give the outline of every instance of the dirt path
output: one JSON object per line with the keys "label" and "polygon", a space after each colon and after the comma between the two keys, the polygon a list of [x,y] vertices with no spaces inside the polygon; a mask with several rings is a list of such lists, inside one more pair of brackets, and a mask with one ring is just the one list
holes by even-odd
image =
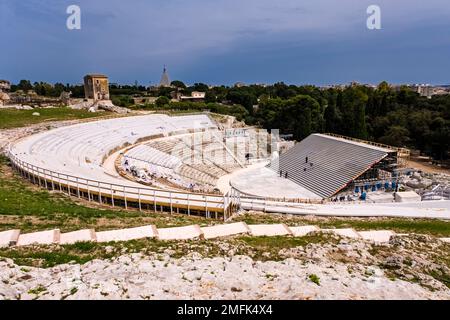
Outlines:
{"label": "dirt path", "polygon": [[446,169],[433,165],[425,163],[409,160],[406,162],[406,166],[409,167],[417,169],[427,173],[438,174],[442,173],[450,175],[450,170]]}

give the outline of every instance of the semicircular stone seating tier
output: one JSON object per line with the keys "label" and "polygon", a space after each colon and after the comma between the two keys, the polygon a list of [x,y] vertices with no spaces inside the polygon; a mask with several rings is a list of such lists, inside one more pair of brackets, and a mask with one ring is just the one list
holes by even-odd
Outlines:
{"label": "semicircular stone seating tier", "polygon": [[208,130],[210,131],[192,133],[155,139],[131,148],[125,152],[121,164],[123,169],[133,174],[138,180],[155,184],[167,182],[170,186],[199,191],[213,192],[219,178],[243,167],[238,159],[245,162],[245,150],[258,150],[258,140],[250,137],[243,137],[239,142],[239,148],[235,148],[235,144],[230,147],[224,133],[218,130]]}
{"label": "semicircular stone seating tier", "polygon": [[[134,181],[125,179],[117,175],[113,175],[102,166],[105,157],[120,147],[135,145],[151,137],[164,137],[169,139],[151,141],[145,145],[166,154],[155,153],[155,157],[164,156],[168,171],[184,173],[186,178],[193,169],[197,170],[202,167],[190,166],[173,158],[161,149],[163,145],[158,146],[156,142],[165,140],[166,144],[171,139],[196,130],[201,131],[218,128],[206,114],[172,117],[165,115],[154,115],[136,116],[88,122],[59,128],[29,136],[12,143],[7,151],[13,166],[20,174],[36,183],[49,189],[59,189],[71,195],[85,194],[102,203],[103,197],[117,202],[121,205],[134,205],[139,200],[139,210],[142,206],[148,210],[176,212],[183,210],[187,213],[194,211],[198,213],[204,212],[208,216],[222,213],[225,219],[236,207],[248,210],[295,214],[306,214],[340,216],[379,216],[450,219],[450,201],[423,201],[416,203],[362,204],[334,204],[317,205],[243,196],[233,189],[226,195],[215,195],[148,187]],[[205,178],[214,178],[214,173],[210,172]]]}
{"label": "semicircular stone seating tier", "polygon": [[105,155],[116,148],[128,144],[133,145],[140,139],[154,135],[163,134],[181,130],[215,128],[215,124],[206,115],[171,117],[164,115],[148,115],[106,120],[86,123],[60,128],[34,135],[20,141],[12,146],[11,151],[22,160],[36,165],[42,168],[70,174],[77,174],[89,179],[113,182],[111,176],[105,173],[102,164]]}
{"label": "semicircular stone seating tier", "polygon": [[[154,115],[136,116],[83,123],[55,129],[30,136],[20,140],[9,147],[9,154],[15,165],[22,171],[32,171],[32,175],[37,173],[37,178],[44,178],[45,182],[57,181],[59,185],[73,190],[76,186],[78,193],[83,180],[88,189],[93,193],[93,187],[97,182],[99,197],[104,196],[109,192],[125,202],[134,197],[139,197],[139,207],[142,201],[154,202],[156,210],[157,199],[161,206],[179,207],[183,205],[188,208],[209,211],[209,208],[224,210],[224,200],[222,196],[214,198],[202,195],[174,194],[167,196],[168,191],[153,192],[153,196],[145,197],[140,194],[141,190],[156,190],[133,181],[124,179],[109,172],[102,166],[105,158],[112,152],[123,146],[133,145],[147,138],[157,136],[168,136],[182,132],[211,129],[217,129],[215,123],[205,114],[171,117],[164,115]],[[169,158],[168,166],[173,167],[177,165],[177,161]],[[47,180],[49,172],[51,176]]]}

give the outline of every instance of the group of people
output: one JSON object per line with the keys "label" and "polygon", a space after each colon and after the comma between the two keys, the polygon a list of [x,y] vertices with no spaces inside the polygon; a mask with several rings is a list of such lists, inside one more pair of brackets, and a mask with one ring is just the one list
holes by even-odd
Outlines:
{"label": "group of people", "polygon": [[[284,176],[287,180],[288,176],[288,174],[287,170],[284,174]],[[284,171],[280,170],[280,177],[283,177],[283,172]]]}
{"label": "group of people", "polygon": [[188,190],[192,192],[211,192],[214,191],[207,188],[202,188],[194,182],[189,182],[185,180],[180,176],[176,174],[168,174],[163,171],[158,170],[158,166],[154,165],[148,165],[148,167],[143,169],[131,164],[129,159],[125,158],[123,162],[123,167],[126,171],[131,173],[133,176],[146,183],[151,183],[156,180],[161,179],[167,180],[167,181],[184,189]]}
{"label": "group of people", "polygon": [[[305,167],[303,169],[304,172],[306,172],[308,167],[307,163],[308,165],[309,163],[309,168],[312,168],[313,167],[313,163],[309,161],[309,158],[307,157],[305,157]],[[283,174],[286,179],[288,178],[288,173],[287,171],[283,173],[283,170],[280,170],[279,173],[280,177],[283,177]]]}
{"label": "group of people", "polygon": [[123,166],[125,170],[125,171],[130,172],[133,176],[146,183],[150,182],[149,181],[149,179],[145,170],[139,168],[134,165],[130,165],[130,163],[128,159],[125,159]]}
{"label": "group of people", "polygon": [[354,201],[354,200],[351,195],[347,194],[349,195],[343,195],[337,196],[333,198],[330,199],[331,202],[339,202],[350,201]]}

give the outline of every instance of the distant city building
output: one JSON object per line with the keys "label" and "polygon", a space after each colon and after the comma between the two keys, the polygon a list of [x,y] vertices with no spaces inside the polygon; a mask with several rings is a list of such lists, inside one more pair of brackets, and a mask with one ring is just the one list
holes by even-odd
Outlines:
{"label": "distant city building", "polygon": [[433,95],[446,95],[450,94],[450,90],[444,87],[435,87],[434,90]]}
{"label": "distant city building", "polygon": [[207,93],[203,92],[194,91],[191,93],[191,97],[193,98],[197,98],[204,99],[206,94]]}
{"label": "distant city building", "polygon": [[418,85],[414,85],[410,88],[414,91],[418,93],[422,96],[425,97],[430,98],[432,97],[434,93],[434,89],[431,85],[425,84],[416,84]]}
{"label": "distant city building", "polygon": [[180,95],[179,100],[183,101],[189,101],[200,102],[204,101],[206,94],[205,92],[193,91],[190,96],[181,96]]}
{"label": "distant city building", "polygon": [[234,85],[234,87],[238,88],[246,86],[246,84],[242,82],[236,82]]}
{"label": "distant city building", "polygon": [[11,89],[11,85],[9,81],[5,80],[0,80],[0,92],[5,91],[9,91]]}
{"label": "distant city building", "polygon": [[86,99],[101,100],[110,100],[109,90],[108,77],[104,75],[98,74],[89,74],[84,77],[84,81],[85,97]]}
{"label": "distant city building", "polygon": [[264,87],[265,89],[268,85],[265,83],[254,83],[255,86]]}
{"label": "distant city building", "polygon": [[170,81],[166,66],[164,66],[163,70],[163,74],[162,74],[160,82],[159,87],[170,87]]}

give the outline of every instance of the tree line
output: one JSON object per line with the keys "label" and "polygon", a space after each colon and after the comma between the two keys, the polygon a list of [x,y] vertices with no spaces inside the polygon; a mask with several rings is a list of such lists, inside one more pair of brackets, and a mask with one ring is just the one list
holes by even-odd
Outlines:
{"label": "tree line", "polygon": [[[237,115],[250,125],[259,125],[267,129],[279,129],[283,133],[292,134],[296,140],[300,140],[312,133],[334,133],[383,143],[395,146],[415,149],[438,160],[449,160],[450,140],[450,95],[434,96],[430,99],[419,95],[408,86],[392,87],[385,81],[375,87],[353,84],[343,88],[337,87],[325,89],[309,85],[303,86],[287,85],[281,82],[269,86],[253,85],[238,87],[215,86],[211,88],[201,83],[187,88],[182,82],[176,85],[187,93],[197,90],[206,92],[205,103],[241,106]],[[161,95],[169,96],[171,88],[163,88],[167,92]]]}
{"label": "tree line", "polygon": [[430,99],[421,96],[406,86],[395,89],[389,86],[386,82],[383,82],[375,88],[358,85],[349,86],[342,89],[331,88],[326,90],[321,90],[315,87],[290,87],[282,86],[277,90],[260,100],[258,107],[249,116],[249,122],[259,124],[266,128],[279,128],[283,131],[294,134],[295,138],[299,140],[314,132],[329,132],[378,142],[396,146],[416,149],[439,160],[449,159],[450,137],[450,95],[434,96]]}
{"label": "tree line", "polygon": [[[449,159],[450,139],[450,95],[434,96],[430,99],[421,96],[406,86],[394,88],[384,81],[375,88],[361,85],[350,85],[343,88],[321,88],[309,85],[302,86],[288,85],[281,82],[266,86],[258,85],[241,86],[237,87],[219,86],[210,87],[202,82],[187,87],[183,82],[176,80],[171,83],[171,87],[151,88],[128,85],[110,85],[110,93],[114,103],[124,106],[129,106],[133,103],[131,97],[135,95],[146,95],[159,97],[156,106],[145,106],[162,110],[209,110],[213,112],[233,115],[251,125],[258,125],[268,129],[279,129],[283,133],[292,133],[295,139],[300,140],[312,133],[330,132],[402,147],[416,149],[438,160]],[[84,98],[84,86],[57,83],[53,85],[42,82],[31,83],[25,79],[16,84],[10,90],[33,90],[40,95],[57,97],[64,91],[71,91],[74,98]],[[182,102],[174,103],[169,102],[176,92],[189,96],[193,91],[207,92],[203,103]]]}

